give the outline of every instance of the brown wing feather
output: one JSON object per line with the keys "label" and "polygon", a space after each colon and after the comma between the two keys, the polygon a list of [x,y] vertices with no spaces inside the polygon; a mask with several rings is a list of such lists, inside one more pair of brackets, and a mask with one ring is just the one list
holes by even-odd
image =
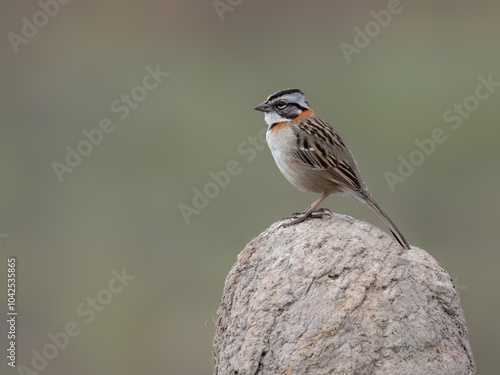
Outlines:
{"label": "brown wing feather", "polygon": [[327,170],[331,175],[333,181],[341,185],[356,191],[362,190],[361,176],[353,157],[349,150],[342,139],[330,125],[316,116],[312,116],[298,122],[298,125],[295,127],[297,140],[297,149],[294,153],[294,157],[303,163],[315,168],[319,168]]}

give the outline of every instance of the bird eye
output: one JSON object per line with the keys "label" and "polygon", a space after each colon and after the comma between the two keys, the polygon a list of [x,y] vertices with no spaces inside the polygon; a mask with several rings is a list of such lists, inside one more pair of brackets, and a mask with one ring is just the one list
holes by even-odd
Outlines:
{"label": "bird eye", "polygon": [[287,105],[287,103],[285,101],[281,100],[279,101],[278,101],[276,105],[277,105],[278,109],[284,109]]}

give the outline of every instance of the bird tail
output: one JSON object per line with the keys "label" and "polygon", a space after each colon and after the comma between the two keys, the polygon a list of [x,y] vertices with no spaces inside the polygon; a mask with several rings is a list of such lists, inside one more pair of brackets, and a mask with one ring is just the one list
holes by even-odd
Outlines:
{"label": "bird tail", "polygon": [[390,230],[393,235],[402,247],[410,250],[411,246],[406,240],[396,226],[389,217],[380,207],[373,197],[369,196],[366,196],[366,202],[379,217],[383,220]]}

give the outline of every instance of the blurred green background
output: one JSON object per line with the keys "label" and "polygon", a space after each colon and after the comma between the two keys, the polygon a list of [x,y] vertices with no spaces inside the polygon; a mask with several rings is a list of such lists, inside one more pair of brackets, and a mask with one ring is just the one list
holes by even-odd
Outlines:
{"label": "blurred green background", "polygon": [[[498,219],[500,89],[494,92],[454,131],[442,114],[474,93],[481,75],[500,82],[500,3],[493,1],[401,1],[401,11],[348,62],[339,46],[343,42],[354,45],[355,27],[363,28],[374,18],[369,12],[387,9],[388,1],[242,1],[219,15],[211,0],[199,1],[73,1],[62,6],[33,37],[13,48],[8,33],[22,35],[23,17],[31,21],[41,8],[36,2],[3,2],[1,13],[0,108],[0,232],[1,286],[2,306],[6,311],[6,258],[16,256],[18,284],[17,362],[32,369],[33,349],[41,353],[50,341],[47,334],[62,331],[68,322],[76,322],[81,330],[39,373],[54,374],[208,374],[212,372],[211,349],[216,312],[226,276],[242,247],[277,219],[306,207],[317,197],[297,191],[280,173],[263,142],[247,143],[265,127],[263,116],[252,108],[274,91],[294,86],[303,89],[316,112],[336,127],[355,155],[370,190],[412,244],[427,250],[449,272],[458,290],[469,327],[469,335],[479,374],[494,374],[498,359],[500,255],[496,234]],[[443,128],[449,138],[392,192],[384,176],[385,171],[397,172],[400,155],[406,159],[416,147],[414,140],[428,138],[436,127]],[[64,173],[60,184],[51,163],[65,163],[67,145],[74,149],[103,118],[111,119],[115,127],[72,172]],[[233,159],[242,169],[199,213],[184,220],[178,205],[192,205],[193,189],[202,189]],[[148,67],[171,73],[121,120],[111,104],[134,89],[137,97]],[[387,229],[367,207],[343,197],[329,197],[324,206]],[[95,296],[108,303],[88,325],[76,307]],[[109,301],[108,284],[122,268],[135,278]],[[0,325],[1,347],[7,346],[6,323]],[[15,374],[3,358],[1,373]],[[37,14],[37,23],[44,24],[43,15]]]}

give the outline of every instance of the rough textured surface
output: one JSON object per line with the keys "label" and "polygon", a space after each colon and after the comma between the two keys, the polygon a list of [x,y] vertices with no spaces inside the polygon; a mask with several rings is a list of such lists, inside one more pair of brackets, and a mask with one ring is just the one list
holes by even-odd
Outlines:
{"label": "rough textured surface", "polygon": [[215,368],[213,374],[222,375],[320,374],[447,375],[475,374],[475,367],[467,336],[466,322],[450,277],[429,254],[420,249],[403,250],[388,234],[369,224],[341,215],[335,215],[331,218],[311,220],[289,228],[278,228],[277,222],[247,245],[228,275],[218,313],[213,351]]}

